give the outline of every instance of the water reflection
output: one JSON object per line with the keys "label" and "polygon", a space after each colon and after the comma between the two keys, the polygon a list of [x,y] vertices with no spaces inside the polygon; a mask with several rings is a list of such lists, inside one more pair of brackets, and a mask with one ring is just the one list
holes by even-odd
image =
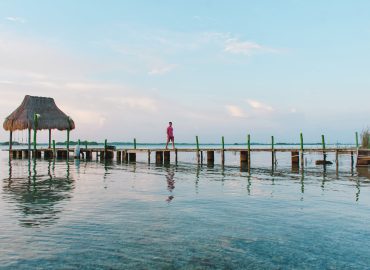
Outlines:
{"label": "water reflection", "polygon": [[175,182],[174,177],[175,175],[174,168],[170,167],[167,167],[166,171],[167,171],[166,179],[167,183],[167,190],[171,193],[166,200],[167,202],[171,202],[174,198],[174,195],[173,197],[172,193],[175,188]]}
{"label": "water reflection", "polygon": [[[56,177],[54,172],[55,164],[49,161],[46,169],[44,161],[38,165],[36,159],[28,159],[28,173],[27,177],[22,176],[18,177],[13,176],[13,168],[11,160],[9,163],[9,176],[3,182],[3,197],[5,201],[16,206],[16,210],[19,215],[19,221],[21,226],[28,227],[38,227],[51,225],[59,218],[58,215],[63,209],[62,202],[71,198],[71,195],[74,188],[74,182],[70,176],[70,165],[66,161],[66,175],[61,177]],[[47,172],[45,174],[39,174],[37,170],[37,166],[42,167],[38,170]]]}

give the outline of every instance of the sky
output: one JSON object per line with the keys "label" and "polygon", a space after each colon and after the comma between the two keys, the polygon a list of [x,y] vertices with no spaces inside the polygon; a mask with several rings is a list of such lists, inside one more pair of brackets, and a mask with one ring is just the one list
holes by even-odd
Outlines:
{"label": "sky", "polygon": [[[220,0],[96,1],[90,0],[36,1],[0,0],[0,116],[3,120],[20,105],[25,95],[53,97],[57,105],[76,122],[76,128],[71,134],[71,140],[116,141],[160,142],[166,139],[165,133],[168,122],[173,121],[176,142],[194,142],[197,134],[202,142],[219,142],[224,135],[226,143],[244,142],[248,133],[254,142],[269,142],[272,134],[277,142],[299,142],[299,133],[303,132],[305,141],[319,142],[323,133],[329,142],[354,142],[354,133],[369,126],[370,105],[370,1],[363,0],[309,1],[289,0],[275,1],[271,0],[251,1]],[[26,141],[26,132],[15,132],[14,140]],[[52,134],[57,141],[65,140],[66,133],[57,131]],[[9,134],[1,128],[0,141],[8,141]],[[38,133],[40,141],[47,141],[47,131]]]}

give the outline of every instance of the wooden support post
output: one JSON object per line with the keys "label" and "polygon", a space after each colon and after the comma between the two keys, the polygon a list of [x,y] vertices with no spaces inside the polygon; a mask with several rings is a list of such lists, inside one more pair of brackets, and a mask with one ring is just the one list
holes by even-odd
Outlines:
{"label": "wooden support post", "polygon": [[225,164],[225,151],[223,150],[221,150],[221,165],[224,166]]}
{"label": "wooden support post", "polygon": [[105,159],[108,160],[112,160],[114,157],[114,151],[112,150],[107,150],[105,153]]}
{"label": "wooden support post", "polygon": [[13,133],[11,129],[10,133],[9,142],[9,151],[13,150],[12,149],[13,141],[12,143],[12,139],[13,135],[12,137]]}
{"label": "wooden support post", "polygon": [[212,151],[208,150],[207,153],[207,166],[214,166],[214,151]]}
{"label": "wooden support post", "polygon": [[200,157],[199,144],[199,139],[197,135],[196,138],[196,150],[197,148],[196,156],[197,162],[199,165],[200,161]]}
{"label": "wooden support post", "polygon": [[86,150],[85,155],[86,160],[91,160],[92,158],[92,151],[90,150]]}
{"label": "wooden support post", "polygon": [[248,166],[248,151],[240,151],[240,167],[242,170],[247,168]]}
{"label": "wooden support post", "polygon": [[104,160],[105,158],[105,151],[100,151],[100,160]]}
{"label": "wooden support post", "polygon": [[121,162],[121,161],[122,152],[121,151],[117,151],[116,154],[116,158],[117,162]]}
{"label": "wooden support post", "polygon": [[325,141],[325,137],[326,136],[322,135],[322,142],[323,158],[323,163],[325,168],[326,166],[326,156],[327,158],[326,154],[326,150],[325,152],[326,148]]}
{"label": "wooden support post", "polygon": [[351,151],[351,170],[353,170],[354,164],[354,153],[355,152]]}
{"label": "wooden support post", "polygon": [[170,162],[170,151],[165,151],[163,152],[164,156],[164,164],[169,164]]}
{"label": "wooden support post", "polygon": [[160,165],[163,164],[163,151],[156,151],[156,164]]}
{"label": "wooden support post", "polygon": [[300,157],[301,167],[303,171],[304,165],[304,146],[303,133],[300,133]]}
{"label": "wooden support post", "polygon": [[201,165],[203,165],[203,151],[200,151],[200,155]]}
{"label": "wooden support post", "polygon": [[129,153],[129,162],[136,162],[136,153]]}
{"label": "wooden support post", "polygon": [[178,162],[178,151],[179,150],[175,149],[175,162],[176,166]]}
{"label": "wooden support post", "polygon": [[297,165],[299,168],[299,151],[292,151],[291,154],[291,159],[292,167],[296,167]]}
{"label": "wooden support post", "polygon": [[136,140],[136,138],[134,138],[134,149],[137,149]]}
{"label": "wooden support post", "polygon": [[49,129],[49,141],[48,148],[51,149],[51,129]]}
{"label": "wooden support post", "polygon": [[152,163],[151,162],[151,152],[152,151],[148,150],[148,164]]}
{"label": "wooden support post", "polygon": [[28,147],[29,155],[27,156],[31,157],[31,153],[30,155],[31,149],[31,128],[29,128],[28,131]]}
{"label": "wooden support post", "polygon": [[10,156],[14,159],[17,158],[17,151],[13,150],[11,151],[9,151]]}
{"label": "wooden support post", "polygon": [[272,170],[274,170],[275,166],[275,157],[274,142],[274,136],[271,136],[271,155],[272,159],[271,157],[272,163]]}
{"label": "wooden support post", "polygon": [[126,150],[123,150],[122,153],[122,161],[126,163],[128,162],[128,154]]}
{"label": "wooden support post", "polygon": [[53,158],[55,158],[56,154],[56,149],[55,140],[53,140]]}
{"label": "wooden support post", "polygon": [[336,153],[336,169],[338,172],[339,164],[339,152],[337,149],[335,155]]}
{"label": "wooden support post", "polygon": [[248,134],[247,139],[248,155],[248,172],[250,172],[251,158],[251,145],[250,138],[250,134]]}
{"label": "wooden support post", "polygon": [[22,159],[23,152],[21,151],[23,150],[19,150],[18,152],[17,150],[17,158]]}
{"label": "wooden support post", "polygon": [[355,132],[355,137],[356,147],[358,150],[359,146],[358,133],[359,132]]}
{"label": "wooden support post", "polygon": [[[37,140],[37,136],[38,120],[38,116],[35,112],[34,117],[34,139],[33,144],[34,152],[36,152]],[[35,154],[34,156],[36,157],[37,155]]]}

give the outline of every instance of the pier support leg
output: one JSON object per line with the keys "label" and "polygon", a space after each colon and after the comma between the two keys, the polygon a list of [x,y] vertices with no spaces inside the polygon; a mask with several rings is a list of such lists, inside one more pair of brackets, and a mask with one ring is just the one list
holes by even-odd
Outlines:
{"label": "pier support leg", "polygon": [[351,152],[351,173],[353,171],[354,165],[354,154],[352,150]]}
{"label": "pier support leg", "polygon": [[291,162],[292,172],[298,172],[299,170],[299,161],[300,163],[299,151],[292,151],[291,154]]}
{"label": "pier support leg", "polygon": [[302,151],[300,151],[300,158],[301,168],[303,171],[304,167],[304,152]]}
{"label": "pier support leg", "polygon": [[196,155],[197,163],[200,164],[200,152],[201,151],[197,150]]}
{"label": "pier support leg", "polygon": [[92,158],[92,151],[88,150],[85,152],[86,161],[87,160],[91,160]]}
{"label": "pier support leg", "polygon": [[207,151],[207,166],[209,167],[213,167],[214,165],[214,151]]}
{"label": "pier support leg", "polygon": [[163,163],[163,151],[156,151],[156,164],[158,165],[162,165]]}
{"label": "pier support leg", "polygon": [[200,157],[201,165],[203,165],[203,151],[200,151]]}
{"label": "pier support leg", "polygon": [[248,151],[241,151],[240,154],[240,166],[241,170],[246,170],[248,167]]}
{"label": "pier support leg", "polygon": [[17,152],[17,158],[22,159],[23,153],[23,152],[24,151],[20,150],[18,151]]}
{"label": "pier support leg", "polygon": [[105,154],[105,159],[108,160],[112,160],[114,157],[114,152],[112,151],[106,151]]}
{"label": "pier support leg", "polygon": [[121,151],[117,151],[116,154],[116,160],[117,162],[121,162],[122,152]]}
{"label": "pier support leg", "polygon": [[105,151],[100,151],[100,159],[101,161],[105,159]]}
{"label": "pier support leg", "polygon": [[221,165],[224,166],[225,164],[225,151],[223,150],[221,150]]}
{"label": "pier support leg", "polygon": [[27,150],[25,150],[23,154],[24,158],[29,158],[29,151]]}
{"label": "pier support leg", "polygon": [[176,166],[178,162],[178,151],[179,150],[175,149],[175,162]]}
{"label": "pier support leg", "polygon": [[338,174],[339,166],[339,152],[337,149],[335,155],[336,153],[336,171]]}
{"label": "pier support leg", "polygon": [[152,163],[151,162],[151,152],[152,151],[148,150],[148,164]]}
{"label": "pier support leg", "polygon": [[169,164],[170,162],[170,151],[165,151],[163,152],[164,156],[164,164]]}
{"label": "pier support leg", "polygon": [[136,153],[129,153],[129,162],[136,162]]}

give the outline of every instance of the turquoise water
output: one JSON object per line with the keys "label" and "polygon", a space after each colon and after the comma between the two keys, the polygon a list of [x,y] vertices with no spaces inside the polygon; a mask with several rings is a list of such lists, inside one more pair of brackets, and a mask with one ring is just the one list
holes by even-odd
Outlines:
{"label": "turquoise water", "polygon": [[278,156],[278,165],[275,172],[270,171],[270,155],[256,155],[252,161],[253,169],[250,175],[237,169],[238,157],[230,153],[225,169],[216,164],[213,168],[192,164],[194,156],[181,157],[178,165],[163,166],[147,165],[146,156],[138,157],[139,162],[135,164],[125,164],[75,161],[13,160],[9,162],[6,153],[1,153],[0,224],[0,269],[370,269],[370,174],[368,169],[350,171],[349,157],[341,156],[339,171],[329,166],[324,174],[322,167],[314,165],[315,156],[306,157],[307,170],[302,174],[290,168],[289,156]]}

